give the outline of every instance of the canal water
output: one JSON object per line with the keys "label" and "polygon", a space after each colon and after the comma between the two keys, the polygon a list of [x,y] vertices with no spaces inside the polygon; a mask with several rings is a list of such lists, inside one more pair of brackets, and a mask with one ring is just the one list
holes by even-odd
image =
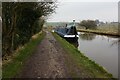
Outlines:
{"label": "canal water", "polygon": [[105,68],[109,73],[113,74],[113,75],[116,79],[118,76],[118,40],[119,42],[118,38],[114,37],[105,36],[101,35],[91,34],[93,33],[89,33],[77,32],[79,33],[78,44],[78,50],[80,50],[83,54],[84,52],[84,55],[88,57],[92,60],[93,60],[97,63]]}

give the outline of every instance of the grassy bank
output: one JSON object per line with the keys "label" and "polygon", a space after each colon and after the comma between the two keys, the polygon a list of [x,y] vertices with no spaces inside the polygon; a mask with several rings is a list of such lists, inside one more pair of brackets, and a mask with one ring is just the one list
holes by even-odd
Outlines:
{"label": "grassy bank", "polygon": [[84,29],[78,29],[77,31],[83,32],[87,32],[92,33],[103,35],[114,36],[118,36],[119,37],[120,35],[117,30],[116,32],[107,30],[99,29],[94,30],[86,29],[88,30]]}
{"label": "grassy bank", "polygon": [[[55,33],[53,33],[54,36],[64,49],[67,53],[68,56],[70,56],[70,58],[75,62],[73,63],[77,65],[78,69],[82,69],[81,74],[80,72],[81,76],[83,74],[88,76],[92,78],[113,78],[112,74],[108,73],[104,68],[88,58],[89,57],[84,56],[84,54],[77,50],[79,49],[76,48],[71,44],[64,39],[59,36]],[[70,66],[74,64],[69,64],[71,62],[66,62],[68,66],[69,69],[69,65]],[[72,73],[73,76],[76,76],[76,73]],[[77,77],[79,77],[78,75]]]}
{"label": "grassy bank", "polygon": [[[41,41],[45,35],[45,33],[43,32],[34,36],[33,37],[30,41],[31,42],[29,42],[24,46],[25,47],[19,50],[17,50],[19,51],[15,53],[13,57],[11,57],[12,59],[8,62],[4,64],[3,64],[2,69],[2,77],[5,78],[14,78],[18,72],[19,72],[22,67],[25,60],[29,57],[30,57],[31,53],[32,54],[36,47]],[[4,61],[2,62],[4,63]]]}

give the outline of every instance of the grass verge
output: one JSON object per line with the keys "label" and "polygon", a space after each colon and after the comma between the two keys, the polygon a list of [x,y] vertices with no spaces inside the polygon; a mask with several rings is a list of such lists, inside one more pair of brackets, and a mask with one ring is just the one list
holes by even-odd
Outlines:
{"label": "grass verge", "polygon": [[[88,77],[95,78],[113,78],[112,74],[109,73],[101,66],[88,58],[89,57],[84,56],[84,54],[77,50],[79,49],[76,48],[71,44],[64,39],[59,36],[55,33],[53,33],[53,34],[56,39],[61,45],[62,46],[69,56],[71,56],[74,62],[75,65],[76,64],[78,68],[79,66],[79,68],[84,70],[84,74],[88,74],[90,76]],[[68,63],[70,62],[66,62],[70,65],[67,66],[73,65],[74,64],[70,64]],[[76,75],[75,72],[74,75]]]}
{"label": "grass verge", "polygon": [[12,60],[11,61],[7,63],[2,66],[2,78],[13,78],[17,75],[15,74],[19,74],[18,73],[22,67],[25,60],[29,57],[30,57],[31,53],[32,54],[36,47],[41,41],[44,37],[45,36],[45,32],[44,32],[40,34],[38,34],[38,37],[34,39],[30,40],[30,42],[29,42],[25,45],[23,49],[22,49],[16,53],[15,52],[16,56],[12,57]]}
{"label": "grass verge", "polygon": [[120,34],[117,32],[112,32],[108,30],[109,31],[97,30],[91,30],[87,29],[89,30],[81,29],[76,30],[82,32],[86,32],[93,33],[103,35],[114,36],[118,36],[119,38]]}

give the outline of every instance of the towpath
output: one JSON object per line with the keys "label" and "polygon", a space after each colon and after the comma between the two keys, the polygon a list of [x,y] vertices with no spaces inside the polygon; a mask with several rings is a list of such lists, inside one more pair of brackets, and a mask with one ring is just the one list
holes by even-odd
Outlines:
{"label": "towpath", "polygon": [[50,32],[46,32],[46,36],[45,37],[42,41],[38,46],[37,48],[31,57],[26,61],[24,66],[21,72],[18,77],[21,78],[57,78],[70,77],[69,75],[68,77],[67,68],[65,64],[65,55],[62,55],[65,53],[63,49],[61,47],[57,42],[56,40]]}

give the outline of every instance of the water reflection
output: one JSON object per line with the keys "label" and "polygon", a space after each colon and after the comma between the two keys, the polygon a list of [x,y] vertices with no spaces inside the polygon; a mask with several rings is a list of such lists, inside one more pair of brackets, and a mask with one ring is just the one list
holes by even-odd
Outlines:
{"label": "water reflection", "polygon": [[115,40],[111,42],[111,46],[118,45],[120,42],[120,40]]}
{"label": "water reflection", "polygon": [[91,33],[82,33],[78,36],[83,40],[91,40],[95,39],[96,35]]}
{"label": "water reflection", "polygon": [[72,44],[77,48],[79,46],[78,41],[74,41],[76,42],[69,42]]}
{"label": "water reflection", "polygon": [[79,46],[78,42],[78,38],[74,39],[66,39],[66,40],[77,48]]}
{"label": "water reflection", "polygon": [[91,59],[95,61],[97,63],[104,67],[108,72],[112,73],[114,77],[118,77],[118,50],[120,39],[115,37],[109,36],[98,35],[89,33],[85,33],[81,32],[83,33],[80,32],[78,41],[79,47],[78,45],[78,50],[79,50]]}

